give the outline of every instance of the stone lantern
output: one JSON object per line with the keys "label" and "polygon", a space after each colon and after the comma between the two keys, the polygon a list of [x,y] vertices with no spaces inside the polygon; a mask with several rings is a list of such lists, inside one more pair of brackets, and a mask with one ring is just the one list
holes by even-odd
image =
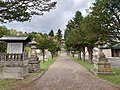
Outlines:
{"label": "stone lantern", "polygon": [[37,50],[36,44],[37,44],[35,40],[33,38],[32,42],[28,43],[31,45],[31,50],[30,55],[33,56],[37,56],[36,48]]}
{"label": "stone lantern", "polygon": [[102,48],[105,43],[100,41],[97,42],[99,50],[98,54],[95,59],[94,62],[94,66],[92,70],[93,73],[97,75],[102,74],[114,74],[112,71],[110,64],[107,59],[105,55],[102,50]]}
{"label": "stone lantern", "polygon": [[39,70],[40,68],[40,62],[37,56],[36,48],[37,50],[36,44],[37,44],[35,40],[33,38],[32,42],[28,43],[31,45],[31,49],[29,61],[29,72],[35,72]]}

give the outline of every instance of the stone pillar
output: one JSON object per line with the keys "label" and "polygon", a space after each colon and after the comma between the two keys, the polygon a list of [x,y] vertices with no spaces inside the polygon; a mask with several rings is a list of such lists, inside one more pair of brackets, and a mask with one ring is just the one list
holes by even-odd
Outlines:
{"label": "stone pillar", "polygon": [[36,50],[36,46],[34,45],[38,44],[34,41],[34,38],[33,41],[29,43],[31,46],[31,54],[30,52],[31,55],[29,59],[29,72],[35,72],[40,70],[40,62],[37,56],[37,52],[34,50]]}

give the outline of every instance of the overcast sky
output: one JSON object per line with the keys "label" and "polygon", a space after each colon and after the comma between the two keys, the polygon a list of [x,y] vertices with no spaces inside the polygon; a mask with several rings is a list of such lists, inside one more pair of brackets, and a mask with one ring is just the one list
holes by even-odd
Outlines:
{"label": "overcast sky", "polygon": [[28,32],[35,31],[37,32],[48,33],[52,28],[55,32],[56,31],[59,29],[64,30],[67,23],[75,14],[75,13],[77,10],[81,11],[84,16],[85,14],[85,9],[88,9],[92,4],[95,0],[53,0],[58,2],[57,3],[56,9],[49,11],[51,12],[46,13],[42,16],[34,16],[31,21],[32,22],[26,22],[22,23],[18,22],[14,22],[5,24],[4,25],[11,29],[15,29],[19,31],[28,31],[26,32],[30,31]]}

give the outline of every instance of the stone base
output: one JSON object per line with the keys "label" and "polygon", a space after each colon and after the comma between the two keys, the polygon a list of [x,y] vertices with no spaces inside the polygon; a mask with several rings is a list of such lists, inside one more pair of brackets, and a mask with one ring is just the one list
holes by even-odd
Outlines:
{"label": "stone base", "polygon": [[116,73],[113,73],[109,62],[94,62],[94,66],[92,72],[97,75],[102,74],[107,74],[108,76],[108,74],[112,75]]}
{"label": "stone base", "polygon": [[29,63],[29,72],[35,72],[40,70],[40,61],[35,60],[37,61],[34,60],[30,60]]}
{"label": "stone base", "polygon": [[1,67],[0,75],[0,79],[24,79],[24,78],[28,73],[28,66],[23,66],[25,67]]}
{"label": "stone base", "polygon": [[100,72],[96,71],[93,69],[90,71],[96,75],[115,75],[115,72]]}

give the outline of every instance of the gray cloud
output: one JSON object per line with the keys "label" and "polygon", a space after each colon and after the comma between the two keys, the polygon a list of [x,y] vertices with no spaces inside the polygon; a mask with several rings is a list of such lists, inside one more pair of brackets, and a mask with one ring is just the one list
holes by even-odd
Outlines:
{"label": "gray cloud", "polygon": [[60,29],[64,29],[66,24],[67,24],[67,23],[74,15],[77,10],[80,10],[83,14],[84,16],[85,14],[85,9],[86,9],[96,0],[63,0],[65,1],[61,0],[56,0],[57,2],[57,4],[56,9],[52,10],[49,12],[45,12],[43,16],[33,16],[31,22],[26,22],[22,23],[18,22],[14,22],[6,24],[5,24],[8,28],[12,28],[20,31],[32,31],[43,32],[47,33],[52,29],[56,31],[57,30],[60,28]]}

